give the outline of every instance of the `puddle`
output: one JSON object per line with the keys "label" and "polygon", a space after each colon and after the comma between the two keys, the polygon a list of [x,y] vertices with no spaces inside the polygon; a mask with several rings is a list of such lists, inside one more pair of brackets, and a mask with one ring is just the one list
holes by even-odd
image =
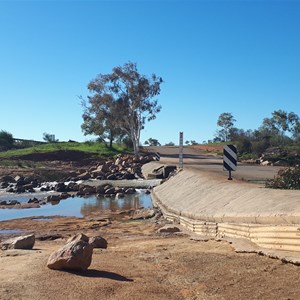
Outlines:
{"label": "puddle", "polygon": [[7,234],[17,234],[22,232],[22,230],[18,229],[5,229],[1,230],[0,228],[0,234],[6,235]]}
{"label": "puddle", "polygon": [[[60,201],[54,205],[48,204],[44,205],[39,208],[15,209],[12,208],[8,209],[0,209],[0,221],[29,217],[36,217],[36,220],[47,221],[51,221],[51,217],[46,219],[38,217],[41,216],[49,217],[54,216],[68,216],[83,217],[93,212],[96,212],[100,210],[113,210],[111,211],[136,209],[141,207],[148,208],[152,208],[152,202],[151,195],[146,193],[142,190],[141,190],[135,194],[127,195],[121,199],[93,196],[85,198],[79,197],[70,198]],[[18,200],[18,195],[14,195],[14,199]]]}

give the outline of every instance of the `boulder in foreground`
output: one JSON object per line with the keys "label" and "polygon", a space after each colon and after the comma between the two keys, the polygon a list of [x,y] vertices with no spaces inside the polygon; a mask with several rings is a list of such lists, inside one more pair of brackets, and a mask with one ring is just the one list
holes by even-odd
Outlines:
{"label": "boulder in foreground", "polygon": [[83,234],[80,234],[75,236],[64,246],[60,249],[52,253],[49,258],[47,263],[47,267],[51,269],[60,270],[68,270],[83,271],[87,270],[91,263],[92,259],[93,249],[93,245],[88,243],[89,238]]}

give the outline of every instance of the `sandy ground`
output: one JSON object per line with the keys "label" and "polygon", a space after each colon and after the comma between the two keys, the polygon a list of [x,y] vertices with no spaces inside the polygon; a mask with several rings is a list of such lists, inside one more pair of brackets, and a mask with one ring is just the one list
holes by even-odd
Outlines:
{"label": "sandy ground", "polygon": [[[44,235],[62,234],[62,238],[54,240],[37,240],[33,250],[18,250],[0,251],[0,299],[125,299],[144,299],[251,299],[299,299],[299,291],[300,269],[296,266],[255,254],[246,254],[236,253],[228,242],[208,240],[195,240],[185,233],[164,235],[157,233],[157,229],[164,225],[165,221],[130,220],[125,214],[121,220],[105,212],[85,219],[55,217],[52,221],[37,221],[26,219],[4,222],[0,222],[1,228],[22,228],[29,232],[34,231],[37,236]],[[89,236],[100,235],[106,238],[108,242],[108,249],[94,249],[92,264],[87,272],[77,273],[50,270],[45,266],[50,253],[63,245],[68,237],[77,232],[83,232]]]}

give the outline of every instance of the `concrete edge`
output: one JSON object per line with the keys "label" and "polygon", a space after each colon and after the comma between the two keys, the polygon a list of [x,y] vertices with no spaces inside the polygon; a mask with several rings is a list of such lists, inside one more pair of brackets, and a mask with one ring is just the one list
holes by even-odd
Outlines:
{"label": "concrete edge", "polygon": [[[152,192],[152,197],[153,205],[159,207],[167,220],[177,224],[179,224],[186,228],[192,233],[218,240],[223,239],[232,243],[237,252],[257,253],[282,260],[282,261],[300,265],[300,225],[296,224],[279,225],[267,224],[236,223],[218,222],[210,222],[205,219],[195,219],[182,215],[180,211],[177,211],[163,204],[153,190]],[[252,244],[249,251],[249,242],[246,247],[240,246],[235,247],[236,241],[245,240],[245,239]],[[245,242],[239,242],[238,245],[245,244]]]}

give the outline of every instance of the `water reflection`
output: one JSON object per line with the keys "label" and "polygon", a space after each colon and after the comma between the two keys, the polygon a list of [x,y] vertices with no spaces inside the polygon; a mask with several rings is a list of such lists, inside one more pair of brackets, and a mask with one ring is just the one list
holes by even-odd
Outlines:
{"label": "water reflection", "polygon": [[61,201],[55,205],[51,204],[43,205],[39,208],[17,209],[9,208],[11,209],[0,209],[0,221],[33,216],[52,216],[56,215],[63,216],[72,216],[81,217],[100,210],[111,210],[113,211],[135,209],[141,207],[150,208],[152,205],[151,195],[147,194],[141,191],[135,194],[127,195],[123,198],[117,198],[99,197],[93,196],[86,198],[79,197],[69,198]]}
{"label": "water reflection", "polygon": [[85,216],[93,212],[101,210],[109,210],[113,211],[124,210],[136,209],[142,207],[148,208],[152,206],[151,196],[144,193],[137,193],[139,194],[127,195],[123,198],[112,198],[108,197],[100,196],[95,197],[94,201],[90,201],[83,203],[80,210],[82,215]]}

